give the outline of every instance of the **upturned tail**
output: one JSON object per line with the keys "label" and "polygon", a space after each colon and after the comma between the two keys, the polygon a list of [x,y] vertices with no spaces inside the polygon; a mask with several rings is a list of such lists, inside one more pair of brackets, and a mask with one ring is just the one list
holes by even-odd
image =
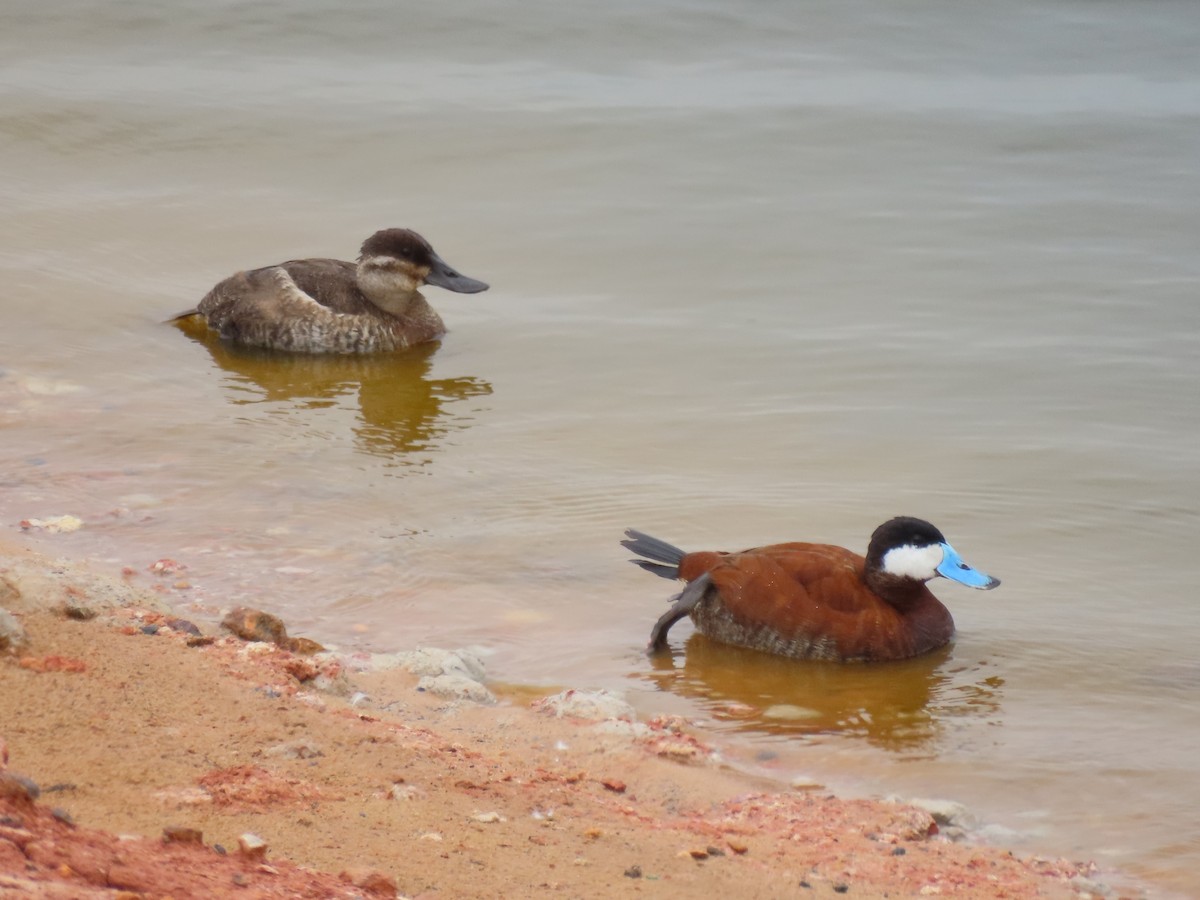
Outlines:
{"label": "upturned tail", "polygon": [[680,548],[646,534],[633,529],[626,529],[625,534],[628,539],[620,542],[623,546],[643,558],[629,560],[647,571],[664,578],[673,580],[679,578],[679,564],[686,554]]}

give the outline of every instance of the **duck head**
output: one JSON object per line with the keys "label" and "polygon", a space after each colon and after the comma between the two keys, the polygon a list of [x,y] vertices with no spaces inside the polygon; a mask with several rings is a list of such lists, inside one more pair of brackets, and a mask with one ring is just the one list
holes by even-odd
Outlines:
{"label": "duck head", "polygon": [[363,292],[375,302],[386,308],[398,298],[415,294],[423,284],[430,284],[460,293],[476,293],[489,289],[486,283],[465,276],[446,263],[423,237],[409,229],[391,228],[378,231],[363,243],[357,263],[357,279]]}
{"label": "duck head", "polygon": [[936,577],[941,576],[973,588],[989,590],[1000,584],[998,580],[966,564],[937,528],[928,522],[914,517],[896,517],[877,527],[871,538],[866,559],[867,578],[877,590],[876,583],[886,592],[892,592],[902,584],[924,583]]}

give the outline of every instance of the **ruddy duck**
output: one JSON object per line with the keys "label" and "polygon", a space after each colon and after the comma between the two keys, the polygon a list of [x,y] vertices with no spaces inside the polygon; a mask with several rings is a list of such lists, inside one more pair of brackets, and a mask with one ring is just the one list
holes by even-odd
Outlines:
{"label": "ruddy duck", "polygon": [[194,308],[173,317],[173,321],[197,315],[224,338],[244,345],[310,353],[361,353],[391,351],[440,338],[446,331],[444,323],[417,289],[428,283],[464,294],[485,291],[489,285],[458,273],[436,254],[428,242],[413,230],[393,228],[378,231],[363,243],[357,264],[333,259],[303,259],[238,273],[218,283]]}
{"label": "ruddy duck", "polygon": [[700,632],[715,640],[788,657],[848,662],[894,660],[919,655],[948,643],[955,629],[949,612],[924,584],[939,575],[977,589],[993,589],[1000,581],[968,566],[933,525],[915,517],[896,517],[876,528],[864,557],[837,546],[806,543],[785,543],[737,552],[687,552],[636,530],[628,529],[622,545],[642,557],[630,561],[659,576],[688,582],[652,629],[649,651],[665,650],[670,626],[689,614]]}

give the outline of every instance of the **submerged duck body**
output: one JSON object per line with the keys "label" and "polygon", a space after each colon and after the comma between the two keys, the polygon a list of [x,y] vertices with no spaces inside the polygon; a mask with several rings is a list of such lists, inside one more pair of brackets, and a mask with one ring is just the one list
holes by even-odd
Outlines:
{"label": "submerged duck body", "polygon": [[628,530],[621,544],[641,557],[630,561],[655,574],[688,583],[651,631],[650,651],[665,650],[670,626],[689,615],[699,631],[714,640],[788,657],[850,662],[905,659],[947,644],[955,631],[949,610],[927,589],[926,582],[939,575],[979,589],[993,589],[999,581],[966,565],[933,524],[911,517],[896,517],[874,531],[866,557],[837,546],[808,543],[784,543],[736,552],[687,552],[636,530]]}
{"label": "submerged duck body", "polygon": [[392,228],[378,231],[364,242],[357,263],[323,258],[296,260],[238,273],[218,283],[195,307],[174,317],[175,321],[197,315],[224,338],[246,346],[310,353],[361,353],[393,351],[440,338],[446,331],[444,323],[418,290],[424,283],[461,293],[478,293],[489,285],[458,273],[441,259],[425,239],[409,229]]}

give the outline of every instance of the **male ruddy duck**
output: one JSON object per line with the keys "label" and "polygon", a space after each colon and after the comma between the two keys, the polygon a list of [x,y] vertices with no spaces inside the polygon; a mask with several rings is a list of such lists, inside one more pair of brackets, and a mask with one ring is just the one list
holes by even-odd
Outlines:
{"label": "male ruddy duck", "polygon": [[218,283],[195,307],[176,316],[173,321],[197,315],[224,338],[243,345],[309,353],[362,353],[397,350],[442,337],[446,330],[442,320],[417,289],[426,283],[464,294],[485,291],[489,285],[460,274],[439,257],[428,242],[413,230],[393,228],[378,231],[363,243],[357,264],[333,259],[305,259],[238,273]]}
{"label": "male ruddy duck", "polygon": [[993,589],[1000,581],[968,566],[933,525],[915,517],[896,517],[878,527],[873,534],[865,557],[837,546],[806,543],[784,543],[737,552],[687,552],[636,530],[628,529],[622,545],[642,557],[630,561],[659,576],[688,582],[652,629],[649,651],[665,650],[670,626],[689,614],[700,632],[715,640],[788,657],[850,662],[906,659],[947,644],[955,630],[950,613],[924,584],[939,575],[978,589]]}

